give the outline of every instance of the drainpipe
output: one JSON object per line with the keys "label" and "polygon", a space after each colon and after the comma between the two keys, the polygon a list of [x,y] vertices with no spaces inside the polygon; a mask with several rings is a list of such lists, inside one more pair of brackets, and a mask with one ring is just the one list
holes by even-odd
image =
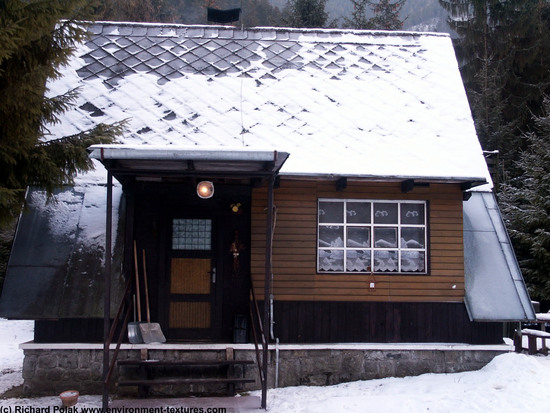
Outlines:
{"label": "drainpipe", "polygon": [[275,351],[276,357],[276,361],[275,380],[275,388],[278,388],[279,386],[279,340],[277,337],[276,342],[276,347]]}
{"label": "drainpipe", "polygon": [[275,338],[274,333],[274,310],[273,312],[274,304],[274,296],[272,293],[270,296],[270,314],[271,318],[270,323],[270,335],[272,340],[276,342],[275,355],[276,359],[275,360],[275,380],[274,387],[278,389],[279,365],[279,338]]}
{"label": "drainpipe", "polygon": [[110,314],[111,288],[112,238],[112,185],[113,187],[112,173],[108,170],[107,179],[106,231],[105,252],[105,268],[104,291],[104,335],[103,339],[104,343],[103,352],[103,388],[102,407],[104,412],[108,408],[109,388],[109,384],[107,381],[107,377],[110,365],[109,358]]}
{"label": "drainpipe", "polygon": [[[275,340],[274,333],[274,314],[273,310],[274,306],[274,295],[272,294],[270,294],[270,336],[272,340]],[[273,275],[271,281],[272,283],[273,281]]]}
{"label": "drainpipe", "polygon": [[[272,292],[270,295],[270,336],[272,340],[276,342],[276,347],[275,351],[276,361],[275,378],[274,387],[277,388],[278,387],[279,365],[279,339],[275,338],[274,331],[274,323],[275,325],[274,316],[274,295]],[[273,214],[271,236],[271,245],[273,245],[274,232],[275,230],[277,219],[277,209],[276,205],[273,205]],[[271,287],[273,284],[273,271],[270,275],[271,277]],[[272,259],[272,249],[270,253]]]}

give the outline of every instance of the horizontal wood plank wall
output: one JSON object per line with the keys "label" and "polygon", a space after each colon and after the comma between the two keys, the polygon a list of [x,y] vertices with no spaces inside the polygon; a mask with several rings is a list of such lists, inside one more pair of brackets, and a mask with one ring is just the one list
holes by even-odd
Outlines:
{"label": "horizontal wood plank wall", "polygon": [[[340,301],[415,302],[462,302],[464,294],[464,276],[462,210],[462,193],[458,184],[433,184],[415,187],[411,192],[402,193],[400,183],[348,182],[346,190],[336,191],[334,181],[308,181],[286,180],[282,178],[280,187],[275,190],[276,222],[273,244],[273,292],[276,300],[291,301]],[[375,289],[368,288],[374,278],[366,274],[316,274],[317,213],[317,198],[401,200],[428,200],[429,252],[428,275],[375,275]],[[252,277],[258,297],[263,297],[266,220],[266,188],[260,188],[253,191],[252,208],[252,223],[251,267]]]}
{"label": "horizontal wood plank wall", "polygon": [[312,343],[379,342],[411,343],[434,342],[482,344],[501,344],[503,335],[503,323],[482,323],[470,322],[465,306],[461,303],[403,302],[332,302],[310,301],[274,301],[274,335],[283,343]]}
{"label": "horizontal wood plank wall", "polygon": [[[57,320],[35,320],[34,341],[37,343],[103,343],[103,319],[61,319]],[[114,337],[118,338],[121,328],[120,324]]]}

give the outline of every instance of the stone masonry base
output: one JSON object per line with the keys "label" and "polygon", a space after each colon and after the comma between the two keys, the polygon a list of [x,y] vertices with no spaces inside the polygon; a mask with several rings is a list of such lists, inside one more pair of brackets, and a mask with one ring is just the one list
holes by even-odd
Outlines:
{"label": "stone masonry base", "polygon": [[[304,385],[331,385],[350,381],[412,376],[428,373],[453,373],[480,369],[498,355],[512,351],[511,345],[490,346],[423,344],[353,344],[314,345],[270,345],[268,388]],[[78,390],[82,394],[102,394],[103,349],[101,344],[36,344],[31,342],[20,345],[25,355],[23,369],[23,393],[27,396],[56,395],[68,389]],[[139,359],[146,355],[149,359],[164,360],[225,360],[226,348],[233,348],[235,360],[257,360],[253,345],[243,344],[230,344],[194,345],[186,344],[134,345],[124,344],[119,354],[119,359]],[[247,391],[260,389],[257,366],[252,365],[245,368],[244,377],[254,378],[255,382],[237,386],[237,391]],[[208,390],[197,388],[163,388],[160,393],[167,395],[195,394]],[[116,384],[119,374],[127,375],[124,371],[116,368],[112,378],[111,393],[120,394]]]}

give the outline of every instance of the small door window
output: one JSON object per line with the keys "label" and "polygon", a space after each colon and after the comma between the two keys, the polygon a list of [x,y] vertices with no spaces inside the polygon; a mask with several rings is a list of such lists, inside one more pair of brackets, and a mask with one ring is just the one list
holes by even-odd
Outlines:
{"label": "small door window", "polygon": [[207,251],[211,250],[212,219],[173,219],[172,238],[172,250],[198,250]]}

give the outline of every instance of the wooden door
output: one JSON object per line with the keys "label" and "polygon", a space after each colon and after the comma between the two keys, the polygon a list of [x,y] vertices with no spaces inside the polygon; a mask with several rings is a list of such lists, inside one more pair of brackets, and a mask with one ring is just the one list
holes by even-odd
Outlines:
{"label": "wooden door", "polygon": [[168,269],[169,273],[168,318],[168,337],[172,339],[214,339],[214,319],[216,312],[216,261],[213,255],[212,219],[173,219],[172,228],[172,243]]}

